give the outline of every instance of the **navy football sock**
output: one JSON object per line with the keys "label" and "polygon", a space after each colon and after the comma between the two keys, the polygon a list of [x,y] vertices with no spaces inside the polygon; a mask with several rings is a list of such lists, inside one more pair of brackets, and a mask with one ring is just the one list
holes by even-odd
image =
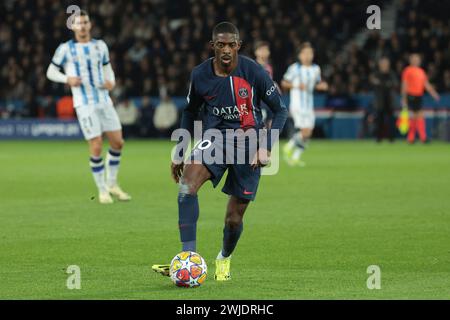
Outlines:
{"label": "navy football sock", "polygon": [[190,241],[182,242],[182,251],[191,251],[196,252],[196,240],[194,240]]}
{"label": "navy football sock", "polygon": [[179,217],[179,225],[180,239],[182,243],[182,251],[196,251],[196,232],[197,222],[199,215],[199,208],[197,195],[193,195],[184,193],[179,193],[178,197]]}
{"label": "navy football sock", "polygon": [[233,228],[227,225],[226,224],[223,230],[223,241],[222,256],[224,257],[228,257],[231,255],[235,248],[242,232],[243,230],[243,223],[241,223],[241,224]]}

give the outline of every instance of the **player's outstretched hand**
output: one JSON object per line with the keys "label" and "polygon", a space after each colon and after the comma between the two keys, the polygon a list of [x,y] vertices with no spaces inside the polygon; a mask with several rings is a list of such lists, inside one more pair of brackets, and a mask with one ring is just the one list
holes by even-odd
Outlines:
{"label": "player's outstretched hand", "polygon": [[80,77],[68,77],[67,80],[67,84],[72,87],[76,87],[80,86],[82,82]]}
{"label": "player's outstretched hand", "polygon": [[316,85],[316,88],[317,90],[326,91],[328,90],[328,83],[324,81],[322,81]]}
{"label": "player's outstretched hand", "polygon": [[172,177],[176,183],[178,183],[180,178],[181,177],[183,172],[184,164],[183,162],[178,164],[177,164],[173,162],[171,164],[171,173]]}
{"label": "player's outstretched hand", "polygon": [[106,80],[102,86],[102,88],[107,90],[110,91],[114,89],[115,85],[115,83],[111,81],[107,80]]}
{"label": "player's outstretched hand", "polygon": [[433,98],[436,102],[440,102],[440,95],[437,93],[433,95]]}
{"label": "player's outstretched hand", "polygon": [[270,162],[270,156],[271,154],[269,150],[262,148],[260,148],[255,155],[251,164],[254,170],[255,169],[259,167],[263,167],[267,166]]}

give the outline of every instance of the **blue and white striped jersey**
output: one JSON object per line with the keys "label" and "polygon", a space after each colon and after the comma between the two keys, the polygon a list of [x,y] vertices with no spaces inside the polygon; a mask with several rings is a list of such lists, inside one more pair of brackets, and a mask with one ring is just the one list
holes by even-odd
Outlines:
{"label": "blue and white striped jersey", "polygon": [[107,89],[101,89],[105,79],[104,76],[103,66],[109,64],[109,52],[106,43],[102,40],[97,40],[93,39],[86,43],[82,43],[72,40],[66,42],[59,45],[52,59],[52,64],[64,69],[65,74],[69,77],[81,77],[82,83],[80,86],[71,88],[75,107],[99,104],[100,103],[112,103]]}
{"label": "blue and white striped jersey", "polygon": [[302,84],[304,84],[305,88],[304,90],[297,88],[292,88],[290,91],[290,105],[305,111],[314,111],[313,95],[314,89],[317,84],[321,81],[321,71],[319,66],[315,64],[308,66],[302,65],[298,62],[289,66],[289,67],[284,75],[283,79],[291,83],[295,86]]}

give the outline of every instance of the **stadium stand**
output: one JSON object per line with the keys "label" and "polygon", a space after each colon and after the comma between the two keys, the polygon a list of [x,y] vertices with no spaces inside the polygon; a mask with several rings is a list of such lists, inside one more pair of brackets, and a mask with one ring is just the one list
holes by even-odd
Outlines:
{"label": "stadium stand", "polygon": [[[212,28],[217,21],[228,20],[236,24],[240,29],[243,42],[242,54],[252,56],[253,43],[257,40],[267,40],[271,45],[274,80],[280,81],[288,65],[295,60],[295,49],[303,40],[312,42],[316,50],[316,60],[323,68],[323,76],[330,84],[330,95],[350,96],[370,93],[372,89],[368,80],[370,73],[376,69],[376,60],[382,56],[389,56],[398,75],[406,63],[408,52],[418,51],[424,54],[424,65],[432,82],[440,92],[450,92],[450,29],[447,13],[450,9],[450,3],[435,0],[427,1],[399,0],[386,1],[360,0],[322,1],[304,0],[295,5],[289,0],[268,1],[264,0],[199,0],[181,1],[139,0],[118,2],[109,0],[99,2],[38,0],[33,2],[22,0],[7,0],[0,3],[0,11],[3,18],[0,22],[0,60],[4,62],[0,68],[0,118],[55,117],[56,98],[70,94],[68,87],[52,83],[45,78],[45,71],[57,46],[71,37],[71,33],[66,27],[67,15],[66,8],[74,3],[89,12],[94,23],[93,35],[106,41],[110,48],[112,64],[116,74],[117,86],[112,95],[118,101],[125,96],[132,97],[149,96],[158,98],[166,93],[177,101],[187,93],[190,69],[211,55],[208,42]],[[396,31],[387,38],[383,38],[378,31],[373,31],[362,46],[352,44],[353,36],[365,28],[367,15],[366,7],[373,4],[384,5],[396,1]],[[338,54],[349,42],[351,46],[350,58],[343,62]],[[318,98],[325,102],[332,99]]]}
{"label": "stadium stand", "polygon": [[[276,81],[280,79],[288,64],[295,60],[295,48],[301,41],[308,40],[316,44],[317,60],[322,64],[330,63],[342,43],[349,39],[354,31],[362,27],[366,21],[360,17],[369,1],[352,0],[340,1],[304,1],[293,9],[290,1],[270,1],[256,0],[230,1],[219,0],[211,1],[144,1],[116,2],[105,0],[98,6],[83,0],[77,5],[88,10],[95,24],[94,36],[104,38],[110,47],[111,57],[119,85],[116,94],[123,92],[130,96],[159,95],[159,87],[166,86],[170,96],[185,95],[191,68],[210,55],[208,43],[213,25],[219,20],[230,20],[239,26],[244,43],[242,53],[251,56],[254,40],[267,39],[271,44]],[[45,80],[45,70],[57,45],[72,36],[65,26],[67,18],[66,9],[74,1],[59,1],[39,0],[34,2],[24,1],[4,1],[0,6],[5,18],[1,23],[0,59],[6,62],[1,71],[2,99],[13,100],[32,95],[36,96],[46,95],[61,96],[68,89]],[[258,15],[251,14],[258,7]]]}

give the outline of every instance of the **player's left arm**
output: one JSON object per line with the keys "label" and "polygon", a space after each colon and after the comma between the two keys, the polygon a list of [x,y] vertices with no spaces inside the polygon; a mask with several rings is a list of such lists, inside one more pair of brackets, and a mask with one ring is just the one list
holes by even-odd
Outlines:
{"label": "player's left arm", "polygon": [[102,60],[103,69],[104,77],[105,80],[103,84],[101,84],[101,88],[110,91],[114,89],[115,85],[115,75],[110,62],[109,51],[108,47],[104,41],[100,42],[102,49],[103,53]]}
{"label": "player's left arm", "polygon": [[322,80],[321,74],[321,70],[319,66],[317,66],[317,78],[316,82],[315,89],[319,91],[327,91],[328,89],[328,83]]}
{"label": "player's left arm", "polygon": [[109,64],[103,66],[103,70],[105,78],[105,80],[101,87],[103,89],[110,91],[114,89],[116,83],[115,80],[115,76],[114,72],[110,63],[107,63]]}
{"label": "player's left arm", "polygon": [[[262,166],[267,165],[272,147],[278,138],[283,128],[288,116],[288,112],[275,83],[264,70],[263,68],[260,68],[258,73],[257,82],[257,90],[262,100],[270,109],[273,113],[273,118],[271,128],[267,130],[267,140],[265,145],[266,147],[260,147],[258,151],[258,163],[254,165]],[[272,136],[275,132],[279,133],[272,138]],[[264,143],[261,144],[264,146]]]}

